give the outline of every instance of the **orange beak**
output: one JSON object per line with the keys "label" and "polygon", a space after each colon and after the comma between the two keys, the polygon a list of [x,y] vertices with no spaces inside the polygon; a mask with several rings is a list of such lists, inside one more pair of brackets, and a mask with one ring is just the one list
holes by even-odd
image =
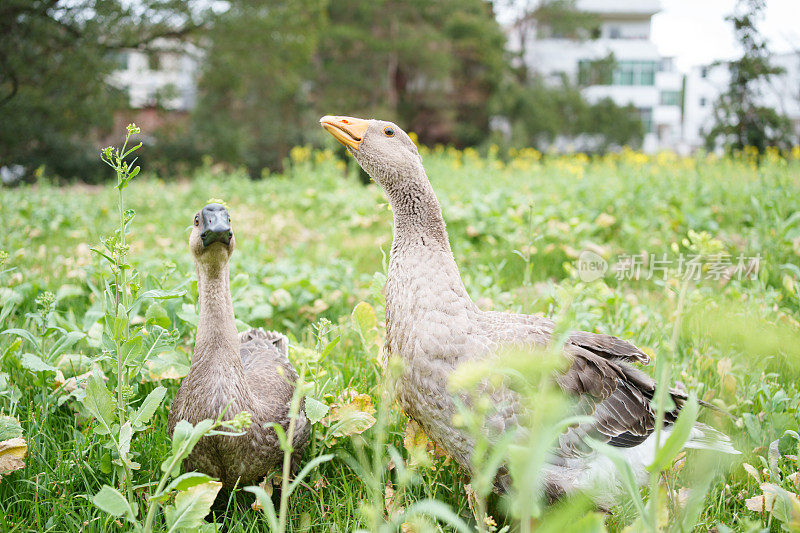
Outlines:
{"label": "orange beak", "polygon": [[358,150],[370,123],[366,120],[344,116],[336,116],[326,115],[320,119],[320,124],[342,144],[355,150]]}

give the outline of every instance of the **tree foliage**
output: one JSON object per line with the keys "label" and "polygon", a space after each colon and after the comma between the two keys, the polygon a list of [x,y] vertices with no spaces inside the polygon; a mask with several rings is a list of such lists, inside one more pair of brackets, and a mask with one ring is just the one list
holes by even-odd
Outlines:
{"label": "tree foliage", "polygon": [[[203,153],[228,164],[246,166],[255,177],[265,169],[279,168],[292,146],[319,140],[318,116],[328,114],[375,116],[396,121],[427,144],[479,145],[489,139],[492,114],[513,117],[524,143],[550,141],[558,135],[609,135],[600,145],[627,143],[637,128],[627,121],[631,114],[618,109],[610,102],[588,105],[574,86],[548,87],[514,66],[491,1],[485,0],[295,0],[233,0],[223,3],[170,0],[9,0],[0,5],[0,28],[4,36],[0,51],[0,165],[18,163],[31,170],[45,163],[48,174],[89,179],[98,173],[95,154],[102,134],[128,105],[125,93],[107,84],[119,50],[149,50],[156,38],[186,39],[204,50],[198,89],[198,104],[189,120],[170,120],[158,131],[151,131],[148,166],[168,172],[199,162]],[[519,19],[525,23],[535,19],[558,34],[584,36],[591,19],[575,10],[573,0],[546,0],[525,5]]]}
{"label": "tree foliage", "polygon": [[264,168],[276,168],[293,145],[305,142],[310,125],[316,125],[317,118],[310,106],[309,80],[315,67],[314,60],[320,36],[325,30],[325,0],[270,1],[232,0],[227,11],[218,15],[205,36],[209,44],[199,84],[200,100],[194,114],[195,128],[209,154],[220,160],[245,165],[255,176]]}
{"label": "tree foliage", "polygon": [[68,177],[86,177],[99,171],[95,146],[98,131],[111,125],[114,110],[125,105],[124,95],[106,84],[106,76],[114,67],[114,50],[144,46],[160,36],[182,36],[201,26],[204,13],[191,11],[185,3],[177,0],[146,0],[133,3],[119,0],[5,0],[0,4],[0,104],[0,165],[14,163],[34,167],[46,163],[49,172]]}
{"label": "tree foliage", "polygon": [[791,122],[774,108],[763,105],[762,100],[764,90],[772,76],[783,73],[784,69],[772,65],[766,40],[761,36],[756,26],[757,22],[762,16],[765,5],[765,0],[740,0],[735,14],[727,18],[732,22],[737,41],[743,46],[743,55],[728,64],[730,78],[727,90],[719,96],[714,105],[713,114],[715,123],[706,135],[706,147],[711,150],[721,145],[728,150],[741,150],[748,146],[755,147],[761,154],[769,145],[785,149],[792,145],[792,131]]}
{"label": "tree foliage", "polygon": [[569,143],[574,148],[587,151],[604,152],[614,147],[638,144],[643,136],[643,128],[636,109],[632,105],[618,106],[609,97],[591,104],[582,95],[579,87],[565,78],[556,86],[547,83],[538,76],[525,84],[513,84],[506,88],[503,101],[499,104],[510,121],[514,144],[521,146],[532,146],[545,149],[560,141]]}
{"label": "tree foliage", "polygon": [[380,117],[397,121],[401,126],[417,133],[424,143],[445,142],[462,146],[481,142],[488,134],[488,101],[495,92],[505,66],[504,37],[488,2],[482,0],[429,2],[420,0],[395,1],[340,0],[332,4],[321,0],[294,2],[275,0],[264,2],[234,1],[226,12],[220,15],[207,35],[210,45],[200,85],[201,99],[196,114],[196,126],[211,154],[217,159],[245,164],[257,176],[263,167],[277,168],[292,146],[318,137],[317,117],[324,114],[345,114]]}

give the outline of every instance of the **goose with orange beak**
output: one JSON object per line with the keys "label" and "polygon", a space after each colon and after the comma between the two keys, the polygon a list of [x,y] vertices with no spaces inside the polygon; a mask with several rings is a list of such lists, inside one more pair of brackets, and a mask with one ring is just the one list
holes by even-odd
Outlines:
{"label": "goose with orange beak", "polygon": [[[449,378],[461,365],[495,360],[500,352],[512,348],[535,357],[551,343],[555,323],[543,316],[479,310],[467,292],[455,262],[439,203],[425,171],[417,148],[404,131],[391,122],[327,115],[320,120],[322,126],[347,147],[365,171],[384,189],[393,210],[394,230],[386,287],[386,336],[384,358],[397,355],[405,365],[396,389],[397,398],[405,413],[422,427],[427,436],[448,452],[464,469],[471,469],[474,438],[453,423],[457,408],[449,384]],[[638,483],[645,484],[654,457],[657,417],[652,406],[656,385],[654,380],[632,365],[649,363],[649,356],[630,342],[608,335],[577,331],[570,333],[562,349],[569,363],[568,369],[553,377],[563,391],[574,399],[588,420],[568,426],[550,453],[540,491],[551,499],[577,492],[587,492],[601,508],[611,507],[620,493],[621,476],[612,462],[589,447],[587,437],[615,447],[629,464]],[[525,433],[519,421],[527,418],[515,393],[503,385],[484,388],[483,393],[495,409],[485,418],[484,431],[491,442],[510,432]],[[703,424],[694,425],[684,447],[712,449],[723,453],[737,453],[726,436]],[[669,435],[687,396],[683,390],[670,389],[673,409],[665,413],[660,433],[663,440]],[[503,467],[494,482],[497,492],[509,490],[511,479]]]}

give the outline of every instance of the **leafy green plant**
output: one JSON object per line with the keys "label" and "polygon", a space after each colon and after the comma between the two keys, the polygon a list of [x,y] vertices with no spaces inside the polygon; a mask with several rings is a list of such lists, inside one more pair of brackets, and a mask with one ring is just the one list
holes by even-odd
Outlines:
{"label": "leafy green plant", "polygon": [[[795,450],[783,450],[773,470],[772,442],[800,425],[798,287],[797,259],[800,146],[790,158],[764,156],[757,168],[747,159],[701,154],[687,159],[664,153],[653,156],[627,151],[602,157],[543,155],[527,149],[487,158],[469,150],[421,147],[429,175],[440,198],[465,285],[481,308],[554,315],[569,307],[569,327],[623,336],[655,356],[652,373],[659,357],[671,357],[671,382],[681,381],[694,397],[729,411],[731,416],[701,408],[699,418],[733,437],[744,461],[758,470],[760,481],[737,466],[707,480],[719,466],[707,453],[688,451],[659,476],[658,514],[686,530],[755,531],[778,529],[787,509],[763,510],[748,499],[769,500],[760,484],[769,483],[797,495]],[[464,489],[464,474],[429,445],[422,455],[412,451],[410,433],[380,384],[383,336],[381,250],[387,251],[391,215],[375,185],[362,187],[330,151],[304,150],[290,171],[257,181],[209,162],[188,181],[163,181],[143,170],[124,191],[125,207],[137,210],[128,235],[127,281],[140,271],[128,292],[130,334],[168,342],[154,349],[137,377],[131,367],[129,405],[136,411],[155,386],[164,386],[168,403],[188,366],[197,315],[192,263],[184,243],[189,209],[212,197],[226,197],[237,222],[237,241],[247,244],[247,253],[232,256],[234,307],[241,324],[284,330],[291,339],[291,358],[298,370],[307,359],[306,415],[316,423],[304,461],[326,454],[348,454],[372,471],[375,430],[381,408],[389,410],[377,484],[340,460],[327,461],[310,472],[289,498],[286,530],[330,532],[406,525],[405,530],[454,530],[426,514],[404,515],[416,502],[436,500],[474,528],[478,501]],[[118,188],[62,185],[45,181],[0,189],[0,204],[7,221],[0,243],[9,256],[0,268],[0,328],[29,331],[33,342],[15,334],[0,334],[0,410],[18,419],[29,447],[24,467],[3,476],[0,486],[0,530],[112,530],[121,527],[90,500],[105,483],[127,497],[125,474],[109,437],[94,435],[95,419],[80,402],[88,378],[98,369],[117,413],[115,338],[106,326],[106,310],[114,307],[105,287],[115,285],[109,262],[87,248],[118,228]],[[710,245],[716,238],[735,264],[738,254],[762,257],[758,279],[723,279],[690,284],[684,298],[684,315],[675,353],[667,353],[683,280],[619,278],[613,267],[624,256],[644,251],[700,254],[689,247]],[[160,465],[173,447],[167,435],[164,405],[152,415],[147,430],[132,435],[129,458],[142,466],[132,470],[137,519],[144,526],[149,500],[162,476]],[[618,531],[641,526],[637,505],[631,498],[598,520],[592,506],[578,500],[547,507],[529,525],[537,531]],[[247,495],[235,490],[225,514],[215,517],[221,529],[268,529],[267,515],[251,511]],[[49,354],[64,334],[51,330],[40,355],[39,299],[45,291],[55,295],[45,326],[87,334],[56,357]],[[581,284],[570,268],[582,249],[596,250],[612,267],[603,279]],[[487,496],[485,530],[522,527],[518,514],[495,510],[506,502]],[[29,352],[66,375],[63,384],[56,371],[31,372],[19,362]],[[143,292],[186,287],[183,297],[135,302]],[[153,530],[166,529],[163,510],[174,502],[167,500],[154,510]],[[525,253],[528,263],[514,256],[514,247]],[[374,507],[375,521],[359,511]],[[650,495],[639,490],[644,508]]]}
{"label": "leafy green plant", "polygon": [[[195,426],[184,420],[176,424],[171,443],[171,453],[161,464],[162,475],[154,492],[147,497],[147,510],[142,521],[138,518],[141,514],[137,503],[113,487],[106,485],[92,498],[92,502],[98,507],[112,516],[126,518],[135,532],[150,533],[154,530],[154,522],[157,512],[169,499],[174,497],[174,503],[163,508],[168,532],[189,530],[202,531],[207,530],[214,531],[214,525],[205,523],[204,518],[208,513],[222,485],[209,476],[194,471],[177,476],[182,463],[190,454],[194,447],[201,438],[214,435],[235,436],[243,435],[242,430],[250,426],[250,418],[247,412],[237,414],[232,420],[223,421],[221,416],[216,420],[203,420]],[[229,431],[219,431],[220,427]]]}
{"label": "leafy green plant", "polygon": [[[313,385],[305,381],[306,368],[302,366],[290,403],[289,415],[290,421],[289,426],[286,431],[277,423],[273,423],[272,426],[278,437],[283,454],[283,462],[281,474],[281,488],[279,508],[277,512],[270,496],[261,486],[246,486],[245,491],[253,493],[259,502],[262,509],[267,518],[267,523],[272,533],[282,533],[286,531],[288,516],[288,500],[302,482],[311,472],[322,464],[334,458],[333,454],[319,455],[308,461],[290,482],[290,477],[292,466],[292,460],[295,455],[295,450],[292,445],[294,441],[297,420],[303,405],[303,401],[307,394],[313,390]],[[271,481],[268,476],[267,482]],[[313,420],[308,421],[313,424]]]}
{"label": "leafy green plant", "polygon": [[[124,207],[124,190],[139,173],[140,167],[134,165],[136,159],[128,161],[129,156],[141,147],[142,143],[128,147],[131,136],[139,134],[141,129],[130,123],[121,149],[109,147],[102,151],[102,160],[116,172],[117,208],[119,216],[119,225],[112,236],[103,240],[103,247],[91,249],[106,261],[108,276],[105,281],[103,330],[102,337],[103,355],[97,360],[108,363],[114,379],[109,380],[110,390],[101,372],[95,371],[86,381],[86,391],[81,403],[96,421],[94,433],[105,439],[103,460],[107,471],[122,474],[119,482],[131,510],[125,514],[132,520],[137,515],[133,489],[133,471],[141,467],[130,448],[134,435],[145,429],[166,395],[167,389],[161,386],[155,387],[135,409],[130,403],[139,389],[137,378],[148,359],[152,354],[174,345],[175,338],[161,327],[153,325],[148,332],[142,325],[131,327],[131,319],[146,300],[172,298],[183,295],[183,290],[168,291],[157,289],[140,292],[141,282],[139,274],[128,262],[129,245],[127,238],[135,212]],[[103,490],[100,501],[108,503],[116,490],[109,487]],[[210,431],[206,424],[197,426],[203,431]],[[151,515],[145,524],[147,528],[152,521]],[[105,510],[121,508],[106,506]]]}

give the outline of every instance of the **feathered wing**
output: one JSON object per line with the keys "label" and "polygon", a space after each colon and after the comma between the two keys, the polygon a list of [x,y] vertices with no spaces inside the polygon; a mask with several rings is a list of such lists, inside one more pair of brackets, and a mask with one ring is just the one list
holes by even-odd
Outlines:
{"label": "feathered wing", "polygon": [[[567,371],[557,379],[562,389],[578,398],[581,413],[593,417],[591,422],[569,428],[560,439],[562,455],[586,450],[582,440],[587,436],[616,447],[634,447],[645,441],[654,432],[656,415],[651,405],[655,389],[655,382],[648,376],[628,364],[627,359],[642,360],[643,353],[631,345],[635,352],[624,353],[601,350],[605,339],[591,339],[596,341],[590,350],[581,345],[568,342],[563,349],[573,361]],[[677,417],[678,413],[686,398],[681,392],[672,389],[671,394],[676,408],[665,413],[665,424],[671,424]],[[620,348],[619,340],[610,336],[612,346]]]}
{"label": "feathered wing", "polygon": [[285,358],[288,364],[288,340],[286,336],[274,331],[268,331],[261,328],[254,328],[239,334],[240,346],[240,351],[243,362],[246,367],[248,362],[254,359],[262,358],[267,355],[273,358]]}
{"label": "feathered wing", "polygon": [[[637,363],[649,364],[649,356],[631,343],[609,335],[577,331],[569,334],[563,348],[564,355],[572,361],[569,367],[556,381],[563,390],[578,400],[579,414],[592,416],[592,422],[569,428],[561,437],[561,455],[580,454],[587,449],[583,441],[586,436],[619,447],[632,447],[642,443],[655,429],[655,413],[651,407],[656,381],[630,365]],[[549,344],[553,329],[553,322],[541,316],[487,312],[485,316],[492,336],[498,344],[541,346]],[[676,408],[664,414],[666,425],[674,422],[686,398],[685,393],[673,388],[670,392]]]}
{"label": "feathered wing", "polygon": [[[294,392],[294,385],[299,377],[294,367],[288,359],[288,338],[280,333],[259,328],[253,329],[240,333],[240,349],[243,365],[254,390],[260,391],[259,396],[263,398],[275,399],[288,415],[289,405]],[[310,432],[310,428],[301,403],[299,415],[296,420],[295,433],[293,444],[295,451],[293,455],[293,469],[297,468]],[[288,426],[288,419],[283,422]]]}
{"label": "feathered wing", "polygon": [[[570,334],[563,347],[563,353],[570,361],[569,368],[556,378],[558,385],[577,400],[578,414],[589,416],[591,421],[570,427],[561,435],[552,459],[554,477],[544,487],[550,497],[557,497],[566,491],[590,487],[592,480],[615,475],[605,461],[596,462],[589,459],[593,454],[586,443],[586,437],[623,449],[637,475],[646,473],[644,468],[652,459],[656,414],[652,406],[656,381],[631,365],[649,363],[649,356],[632,344],[613,336],[578,331]],[[542,346],[549,343],[553,328],[552,321],[541,317],[488,312],[488,327],[494,330],[493,338],[498,345],[511,344],[515,345]],[[737,453],[727,436],[703,424],[696,424],[685,447],[708,449],[728,453]],[[499,410],[490,420],[490,426],[510,428],[516,424],[515,402],[509,399],[511,395],[495,391],[493,395],[504,398],[511,409]],[[688,397],[684,391],[672,387],[669,392],[675,407],[664,414],[665,437]],[[501,470],[496,485],[500,492],[508,488],[511,480]],[[518,329],[518,324],[524,324],[527,328]]]}

